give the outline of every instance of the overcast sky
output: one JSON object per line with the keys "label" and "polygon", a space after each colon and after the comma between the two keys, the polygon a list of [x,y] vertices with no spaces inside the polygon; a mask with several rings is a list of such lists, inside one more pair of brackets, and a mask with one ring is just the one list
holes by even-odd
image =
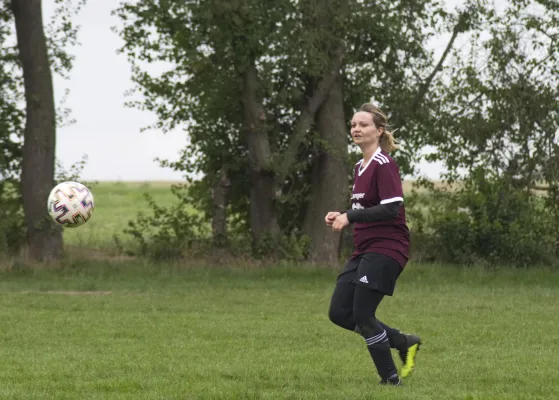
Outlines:
{"label": "overcast sky", "polygon": [[[76,18],[76,22],[80,27],[78,34],[80,45],[70,51],[76,56],[69,80],[55,78],[55,93],[58,101],[66,89],[71,90],[66,104],[71,110],[75,124],[59,128],[57,134],[57,158],[67,167],[81,159],[82,155],[87,154],[88,162],[82,176],[83,180],[178,180],[182,178],[181,174],[161,167],[154,161],[156,157],[175,160],[186,142],[185,133],[179,131],[165,134],[153,130],[140,132],[141,128],[154,122],[156,118],[151,113],[125,107],[125,92],[132,88],[131,69],[126,57],[116,53],[123,41],[110,29],[121,22],[110,13],[117,5],[117,1],[101,0],[88,0],[86,5]],[[421,172],[432,178],[436,178],[441,170],[439,165],[422,165]],[[44,17],[46,22],[54,10],[54,0],[43,0]],[[449,8],[463,2],[459,0],[445,0]],[[444,47],[444,39],[432,44],[439,49]]]}

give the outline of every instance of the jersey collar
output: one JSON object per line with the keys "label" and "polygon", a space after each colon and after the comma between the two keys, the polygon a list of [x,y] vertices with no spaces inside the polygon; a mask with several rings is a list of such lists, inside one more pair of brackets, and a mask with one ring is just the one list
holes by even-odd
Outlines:
{"label": "jersey collar", "polygon": [[358,175],[361,176],[362,174],[367,168],[372,161],[374,157],[382,151],[381,147],[379,146],[375,152],[371,157],[367,163],[368,164],[363,165],[364,159],[361,159],[360,164],[358,171]]}

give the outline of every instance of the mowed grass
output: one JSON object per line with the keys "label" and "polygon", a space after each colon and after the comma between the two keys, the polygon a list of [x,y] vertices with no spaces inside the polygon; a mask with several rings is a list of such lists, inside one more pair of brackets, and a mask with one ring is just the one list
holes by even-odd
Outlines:
{"label": "mowed grass", "polygon": [[95,204],[95,209],[91,218],[86,224],[75,229],[64,229],[64,242],[73,247],[85,247],[105,250],[115,247],[114,235],[118,235],[121,240],[126,241],[130,238],[122,233],[128,226],[128,222],[136,219],[139,212],[150,214],[151,210],[143,194],[148,193],[157,203],[161,207],[167,207],[178,202],[170,190],[172,182],[100,182],[92,186],[91,190],[94,196]]}
{"label": "mowed grass", "polygon": [[559,386],[554,383],[559,366],[559,320],[556,315],[559,302],[559,272],[546,270],[462,269],[423,265],[409,265],[399,281],[395,295],[381,304],[378,315],[384,322],[422,336],[424,343],[418,357],[417,369],[404,387],[380,387],[362,338],[329,323],[327,310],[336,272],[305,267],[281,267],[236,269],[223,267],[191,268],[135,262],[122,264],[75,262],[74,266],[55,271],[18,269],[0,272],[0,399],[411,399],[415,400],[452,399],[472,400],[559,399]]}

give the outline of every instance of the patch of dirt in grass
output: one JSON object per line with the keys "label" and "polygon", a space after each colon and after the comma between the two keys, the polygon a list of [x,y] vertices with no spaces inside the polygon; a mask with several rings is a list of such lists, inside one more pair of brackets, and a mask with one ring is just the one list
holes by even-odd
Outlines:
{"label": "patch of dirt in grass", "polygon": [[70,296],[77,295],[77,296],[84,295],[90,295],[95,296],[108,295],[112,294],[112,291],[25,291],[21,293],[28,294],[45,294],[68,295],[72,295]]}

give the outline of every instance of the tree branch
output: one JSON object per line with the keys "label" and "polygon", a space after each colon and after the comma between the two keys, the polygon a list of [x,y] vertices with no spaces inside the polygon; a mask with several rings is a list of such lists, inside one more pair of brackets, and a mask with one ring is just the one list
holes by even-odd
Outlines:
{"label": "tree branch", "polygon": [[[416,113],[422,100],[424,99],[435,77],[442,69],[443,65],[452,49],[459,34],[465,31],[468,24],[468,13],[462,13],[459,17],[457,22],[453,29],[452,35],[439,61],[429,76],[420,86],[408,110],[408,115]],[[397,114],[393,119],[395,125],[401,125],[403,118],[402,114]]]}
{"label": "tree branch", "polygon": [[299,148],[304,139],[305,135],[312,125],[314,121],[316,113],[327,97],[331,87],[340,72],[345,54],[345,47],[342,43],[337,49],[332,60],[330,67],[320,81],[315,89],[311,98],[310,98],[306,107],[296,121],[292,137],[285,152],[277,157],[276,164],[278,166],[276,172],[276,182],[280,185],[284,182],[291,166],[294,162]]}
{"label": "tree branch", "polygon": [[419,89],[413,101],[410,109],[412,113],[416,112],[419,105],[425,96],[434,79],[436,75],[442,68],[445,61],[453,47],[455,41],[460,33],[464,31],[463,23],[463,19],[461,15],[453,31],[452,35],[439,61],[432,72],[426,80],[421,84]]}

